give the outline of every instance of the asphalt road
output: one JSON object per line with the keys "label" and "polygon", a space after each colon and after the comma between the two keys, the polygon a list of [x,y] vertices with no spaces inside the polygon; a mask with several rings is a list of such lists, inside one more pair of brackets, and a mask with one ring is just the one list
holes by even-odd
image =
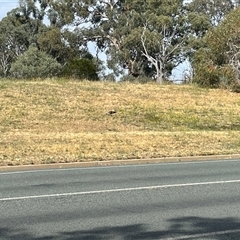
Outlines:
{"label": "asphalt road", "polygon": [[219,240],[232,239],[240,240],[240,160],[228,160],[226,161],[179,163],[171,163],[147,165],[83,168],[0,173],[0,239],[33,240],[87,240],[96,239],[100,240],[115,239],[131,240],[146,239],[215,239]]}

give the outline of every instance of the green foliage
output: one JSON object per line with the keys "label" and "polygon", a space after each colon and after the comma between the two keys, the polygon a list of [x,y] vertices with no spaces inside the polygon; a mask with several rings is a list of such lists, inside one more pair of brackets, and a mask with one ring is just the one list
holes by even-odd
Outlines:
{"label": "green foliage", "polygon": [[[15,63],[16,60],[28,50],[30,45],[33,44],[42,52],[44,52],[63,65],[70,59],[81,56],[81,52],[85,53],[85,50],[82,46],[82,42],[79,42],[78,37],[74,32],[60,29],[57,25],[51,22],[51,26],[46,26],[43,22],[43,17],[46,17],[50,6],[50,1],[20,0],[19,7],[8,12],[7,16],[0,21],[0,77],[4,77],[13,76],[13,72],[10,73],[10,69],[13,64],[15,69],[19,62]],[[47,72],[41,74],[45,77]],[[50,73],[49,78],[54,74]],[[18,74],[14,74],[14,76]],[[39,73],[37,73],[38,77]]]}
{"label": "green foliage", "polygon": [[84,80],[82,79],[93,80],[99,80],[99,78],[97,72],[97,68],[93,61],[93,60],[86,58],[78,59],[80,58],[76,58],[69,61],[64,68],[61,74],[64,77],[66,77],[78,79]]}
{"label": "green foliage", "polygon": [[194,78],[194,83],[196,83],[204,87],[221,88],[231,88],[235,85],[236,79],[234,74],[232,70],[229,65],[220,66],[214,65],[210,63],[203,63],[198,65],[195,69],[196,75]]}
{"label": "green foliage", "polygon": [[36,46],[32,45],[31,45],[27,51],[22,55],[18,57],[18,58],[12,65],[10,71],[10,73],[13,77],[18,78],[30,79],[31,78],[44,78],[49,77],[56,76],[61,68],[61,65],[54,59],[46,53],[39,50]]}
{"label": "green foliage", "polygon": [[[104,51],[107,55],[107,63],[109,68],[113,70],[116,76],[123,73],[124,69],[128,71],[128,75],[134,76],[153,77],[156,75],[156,70],[143,54],[143,48],[141,40],[141,35],[146,24],[148,25],[150,34],[149,39],[150,44],[149,52],[151,56],[159,55],[159,37],[157,33],[162,31],[163,26],[167,25],[168,33],[164,36],[168,39],[177,28],[177,32],[174,40],[170,43],[173,47],[178,44],[185,30],[184,25],[183,16],[181,12],[183,8],[183,0],[178,1],[172,0],[165,0],[161,1],[151,0],[147,1],[143,0],[136,0],[96,1],[82,0],[82,5],[88,8],[89,13],[85,20],[89,22],[89,28],[84,28],[78,27],[79,31],[79,36],[88,41],[95,42],[99,50]],[[177,66],[183,59],[176,50],[168,60],[168,66]],[[80,19],[83,15],[79,14],[75,6],[75,11]],[[79,2],[77,0],[73,2]]]}
{"label": "green foliage", "polygon": [[201,37],[205,34],[208,29],[210,29],[212,25],[210,19],[204,13],[194,12],[190,11],[188,15],[188,20],[192,30],[196,36]]}
{"label": "green foliage", "polygon": [[40,34],[37,40],[37,42],[39,49],[45,52],[57,60],[59,63],[64,64],[71,58],[76,57],[80,54],[79,48],[80,47],[75,44],[69,42],[74,40],[69,39],[70,35],[70,32],[69,35],[67,31],[66,31],[62,33],[60,29],[54,26],[49,26],[51,27],[46,28],[46,30]]}
{"label": "green foliage", "polygon": [[8,75],[12,62],[14,62],[20,54],[21,54],[28,49],[29,43],[30,38],[27,26],[23,25],[17,21],[15,17],[11,15],[16,11],[12,10],[7,17],[3,18],[0,22],[0,74],[2,77],[6,77]]}
{"label": "green foliage", "polygon": [[239,51],[240,45],[239,41],[240,33],[240,8],[237,8],[227,15],[225,20],[215,28],[208,32],[204,38],[205,46],[196,52],[194,58],[194,69],[196,74],[195,81],[196,82],[201,85],[211,87],[217,87],[234,88],[238,85],[238,81],[240,77],[240,70],[237,62],[232,61],[237,57],[236,61],[239,61]]}
{"label": "green foliage", "polygon": [[192,64],[193,56],[195,51],[202,48],[203,46],[202,38],[204,37],[206,33],[220,24],[228,13],[232,11],[236,5],[236,1],[232,0],[190,0],[185,7],[186,11],[187,19],[186,25],[187,23],[189,30],[187,34],[189,35],[189,40],[187,46],[186,45],[187,51],[188,59]]}
{"label": "green foliage", "polygon": [[[240,13],[237,9],[240,0],[193,0],[189,1],[181,0],[116,0],[112,1],[86,0],[58,0],[20,0],[18,8],[12,10],[0,23],[0,77],[17,76],[41,76],[45,77],[48,72],[50,77],[58,73],[51,70],[45,71],[43,59],[47,59],[48,68],[55,64],[60,63],[64,68],[61,74],[65,76],[79,79],[86,78],[92,80],[97,80],[104,75],[102,62],[86,56],[90,42],[95,44],[97,53],[104,52],[107,57],[107,67],[113,71],[114,77],[122,75],[127,71],[132,80],[136,79],[144,82],[154,78],[160,84],[172,74],[172,70],[187,59],[193,66],[196,75],[195,82],[205,86],[215,87],[232,85],[240,76],[240,70],[237,64],[240,59],[238,52],[240,45],[238,41],[239,37]],[[31,52],[38,51],[39,59],[34,58]],[[49,19],[49,27],[42,23],[44,19]],[[30,47],[33,43],[38,47],[34,49]],[[27,61],[26,56],[30,56],[31,62]],[[39,69],[43,69],[44,73],[40,74]]]}
{"label": "green foliage", "polygon": [[7,16],[0,21],[0,77],[8,77],[11,66],[18,58],[21,55],[26,52],[31,44],[36,44],[38,38],[40,34],[46,30],[46,25],[38,19],[32,18],[28,15],[31,8],[24,12],[23,13],[19,7],[8,12]]}
{"label": "green foliage", "polygon": [[234,7],[234,2],[236,1],[230,0],[191,0],[193,1],[189,1],[189,3],[187,7],[190,13],[195,15],[192,22],[195,26],[201,27],[199,24],[201,22],[203,27],[206,31],[209,27],[209,22],[212,26],[216,26],[224,19],[225,15],[229,13]]}

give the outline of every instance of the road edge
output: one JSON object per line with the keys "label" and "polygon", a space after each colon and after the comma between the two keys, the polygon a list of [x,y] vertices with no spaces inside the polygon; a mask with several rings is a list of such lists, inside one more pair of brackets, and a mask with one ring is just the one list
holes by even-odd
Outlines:
{"label": "road edge", "polygon": [[206,161],[229,160],[235,160],[239,159],[240,161],[240,154],[232,154],[230,155],[220,155],[198,156],[175,157],[173,157],[146,159],[130,159],[118,160],[96,161],[81,162],[65,163],[42,164],[30,165],[7,166],[0,166],[0,172],[15,171],[23,171],[38,170],[57,169],[76,168],[87,167],[106,166],[129,165],[147,164],[164,163],[184,162],[201,161]]}

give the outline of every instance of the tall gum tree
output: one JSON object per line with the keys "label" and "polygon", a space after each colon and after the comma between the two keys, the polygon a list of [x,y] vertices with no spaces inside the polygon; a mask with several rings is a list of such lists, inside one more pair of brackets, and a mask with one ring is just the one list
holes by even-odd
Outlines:
{"label": "tall gum tree", "polygon": [[189,47],[188,58],[192,65],[193,61],[194,52],[203,47],[204,47],[203,38],[206,33],[220,24],[228,13],[232,11],[233,9],[238,7],[240,2],[239,0],[192,0],[187,2],[185,6],[188,20],[187,20],[189,28],[191,31],[189,34],[189,41],[188,45]]}
{"label": "tall gum tree", "polygon": [[[180,47],[179,42],[182,42],[182,36],[184,31],[184,25],[181,13],[183,6],[183,1],[167,0],[160,1],[154,0],[104,0],[94,1],[82,0],[80,8],[76,8],[74,12],[78,15],[78,19],[82,17],[84,11],[87,25],[83,26],[78,25],[79,36],[89,41],[95,42],[98,49],[106,53],[108,62],[108,67],[112,69],[117,73],[123,69],[127,69],[129,75],[136,76],[147,76],[156,77],[157,70],[146,55],[146,47],[148,55],[154,57],[159,56],[162,49],[159,46],[159,40],[161,43],[161,35],[158,40],[155,44],[152,40],[151,46],[147,38],[145,42],[145,47],[143,46],[141,37],[147,21],[149,23],[147,27],[148,33],[145,37],[148,38],[156,39],[157,31],[162,35],[164,27],[164,39],[169,38],[168,44],[172,44],[166,49],[171,49],[164,65],[164,76],[169,75],[174,67],[183,61],[183,56],[180,52]],[[163,24],[163,18],[170,19],[171,24]],[[79,1],[72,1],[74,6]]]}
{"label": "tall gum tree", "polygon": [[210,31],[208,31],[203,40],[204,42],[204,47],[200,49],[195,53],[194,58],[194,66],[196,74],[196,82],[202,85],[216,87],[223,86],[227,87],[233,84],[233,85],[240,84],[240,26],[240,6],[230,12],[220,24],[215,28]]}
{"label": "tall gum tree", "polygon": [[141,36],[141,41],[143,49],[142,54],[147,60],[149,64],[154,66],[154,77],[159,84],[162,84],[171,74],[173,69],[185,60],[184,49],[184,45],[187,39],[187,35],[186,20],[183,13],[183,2],[179,1],[174,1],[169,0],[165,1],[162,1],[162,6],[159,5],[157,1],[148,1],[147,8],[145,15],[146,22],[144,25]]}
{"label": "tall gum tree", "polygon": [[8,12],[7,16],[3,18],[0,22],[0,56],[1,76],[7,76],[12,63],[22,54],[26,51],[31,44],[35,42],[37,38],[39,33],[43,31],[47,27],[43,24],[38,22],[37,20],[29,18],[25,18],[23,15],[19,15],[19,9],[17,8]]}

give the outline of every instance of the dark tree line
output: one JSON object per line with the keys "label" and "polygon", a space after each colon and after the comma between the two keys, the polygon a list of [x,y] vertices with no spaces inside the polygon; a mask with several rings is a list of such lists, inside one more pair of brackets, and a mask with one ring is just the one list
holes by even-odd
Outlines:
{"label": "dark tree line", "polygon": [[[11,10],[0,23],[0,76],[22,78],[61,76],[96,80],[127,75],[128,79],[143,78],[156,81],[161,84],[169,78],[174,68],[187,60],[191,64],[193,71],[193,77],[192,81],[202,85],[217,87],[236,83],[239,78],[239,41],[240,35],[238,17],[240,0],[193,0],[187,2],[183,0],[85,0],[20,0],[18,8]],[[97,55],[105,52],[107,68],[112,72],[110,76],[104,75],[104,66]],[[96,55],[94,56],[88,51],[89,43],[96,47]],[[222,35],[225,28],[227,36]],[[211,68],[215,69],[214,74]]]}

